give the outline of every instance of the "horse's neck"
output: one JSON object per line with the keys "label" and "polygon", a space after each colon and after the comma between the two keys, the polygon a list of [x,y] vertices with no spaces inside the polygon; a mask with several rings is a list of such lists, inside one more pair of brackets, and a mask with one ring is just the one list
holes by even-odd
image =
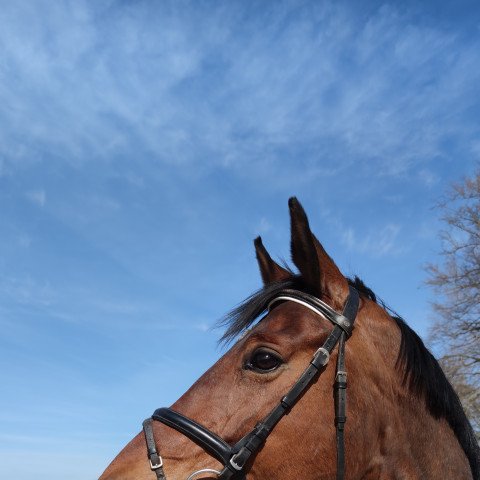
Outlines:
{"label": "horse's neck", "polygon": [[352,443],[348,446],[356,452],[355,457],[358,461],[351,464],[350,472],[352,480],[462,480],[472,480],[471,470],[467,458],[452,429],[444,418],[438,419],[434,418],[426,406],[426,400],[412,393],[401,380],[401,373],[397,367],[397,356],[394,352],[399,352],[401,339],[400,332],[393,328],[389,316],[379,316],[373,307],[366,305],[365,314],[360,320],[363,334],[351,339],[353,350],[365,360],[361,363],[350,362],[349,367],[352,372],[351,379],[351,414],[347,414],[354,424],[346,427],[351,434]]}
{"label": "horse's neck", "polygon": [[465,454],[459,444],[455,435],[445,419],[436,419],[428,412],[424,401],[407,395],[398,402],[387,402],[383,413],[379,417],[377,442],[372,442],[371,458],[367,462],[367,467],[363,473],[359,472],[358,479],[367,480],[434,480],[441,478],[445,480],[472,480],[471,470]]}

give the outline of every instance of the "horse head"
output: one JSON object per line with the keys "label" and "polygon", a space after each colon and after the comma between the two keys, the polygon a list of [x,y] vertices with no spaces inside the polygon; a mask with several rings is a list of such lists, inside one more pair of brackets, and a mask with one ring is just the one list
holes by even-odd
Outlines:
{"label": "horse head", "polygon": [[[189,390],[168,409],[159,409],[109,466],[99,480],[185,480],[193,478],[267,480],[348,478],[353,479],[471,479],[479,476],[479,454],[472,430],[457,397],[437,363],[417,336],[402,319],[391,315],[359,279],[347,280],[311,231],[306,214],[298,201],[293,197],[289,202],[291,222],[291,255],[299,275],[276,263],[267,252],[260,238],[255,239],[255,248],[264,287],[228,315],[224,341],[236,341],[228,352],[191,386]],[[348,423],[345,417],[348,368]]]}

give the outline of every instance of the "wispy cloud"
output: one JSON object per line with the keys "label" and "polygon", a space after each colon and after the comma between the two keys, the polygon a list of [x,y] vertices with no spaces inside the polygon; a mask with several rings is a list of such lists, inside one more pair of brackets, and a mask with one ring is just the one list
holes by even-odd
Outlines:
{"label": "wispy cloud", "polygon": [[381,257],[387,255],[396,255],[403,252],[404,248],[399,246],[396,242],[399,233],[401,229],[400,225],[392,224],[388,224],[382,228],[373,230],[361,235],[352,228],[346,229],[342,236],[342,241],[347,248],[351,251],[371,255],[375,257]]}
{"label": "wispy cloud", "polygon": [[27,198],[32,202],[38,206],[40,207],[44,207],[46,202],[46,194],[45,190],[41,189],[37,189],[39,190],[33,190],[26,193]]}
{"label": "wispy cloud", "polygon": [[[207,12],[194,3],[187,9],[173,7],[172,14],[166,15],[167,4],[101,4],[85,2],[49,4],[12,2],[2,8],[0,41],[6,59],[1,68],[0,98],[4,106],[0,119],[4,162],[11,165],[43,158],[46,154],[72,162],[105,159],[118,155],[152,157],[161,163],[232,169],[241,176],[247,167],[265,178],[274,168],[277,176],[291,181],[317,178],[329,170],[340,171],[360,162],[371,175],[403,175],[416,166],[443,155],[441,146],[455,136],[454,150],[472,149],[478,135],[478,125],[452,121],[470,110],[479,97],[479,42],[430,24],[412,23],[408,12],[401,13],[393,6],[382,6],[361,22],[345,4],[318,3],[302,10],[289,2],[275,8],[266,5],[265,17],[237,4]],[[48,10],[48,21],[37,21]]]}
{"label": "wispy cloud", "polygon": [[50,306],[56,297],[56,293],[48,281],[40,282],[30,276],[19,277],[2,275],[0,278],[0,299],[3,300],[8,299],[14,301],[15,303],[26,304],[33,306]]}
{"label": "wispy cloud", "polygon": [[426,187],[431,187],[439,182],[439,176],[432,171],[428,169],[421,169],[418,173],[419,177]]}
{"label": "wispy cloud", "polygon": [[212,327],[207,323],[206,322],[202,322],[195,325],[195,328],[202,332],[206,332],[211,331]]}
{"label": "wispy cloud", "polygon": [[25,234],[21,234],[18,238],[18,243],[21,247],[26,248],[30,247],[30,246],[32,243],[32,239],[29,235]]}
{"label": "wispy cloud", "polygon": [[264,217],[262,217],[258,223],[256,225],[254,229],[254,234],[256,235],[260,234],[264,234],[268,232],[272,229],[272,226],[270,222]]}

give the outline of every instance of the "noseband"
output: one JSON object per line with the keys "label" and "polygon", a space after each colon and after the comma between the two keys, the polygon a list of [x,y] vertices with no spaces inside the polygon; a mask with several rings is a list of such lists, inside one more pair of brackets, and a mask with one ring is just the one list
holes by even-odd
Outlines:
{"label": "noseband", "polygon": [[223,470],[204,469],[193,472],[186,480],[193,480],[196,476],[206,473],[216,474],[219,480],[245,480],[247,461],[257,453],[280,419],[293,408],[300,397],[310,386],[319,372],[325,368],[329,361],[331,352],[339,344],[334,388],[335,392],[335,415],[337,458],[337,480],[344,480],[345,466],[344,427],[346,420],[346,398],[347,376],[345,368],[345,341],[351,335],[359,304],[359,295],[356,289],[349,285],[349,295],[341,315],[323,301],[311,295],[292,289],[284,289],[268,303],[268,311],[276,303],[282,301],[292,301],[302,305],[329,320],[335,326],[321,347],[316,351],[307,367],[299,378],[273,410],[248,433],[232,446],[203,426],[175,411],[168,408],[158,408],[152,416],[143,422],[143,427],[151,469],[155,472],[158,480],[166,480],[162,459],[157,450],[154,437],[152,423],[154,419],[178,431],[196,443],[223,465]]}

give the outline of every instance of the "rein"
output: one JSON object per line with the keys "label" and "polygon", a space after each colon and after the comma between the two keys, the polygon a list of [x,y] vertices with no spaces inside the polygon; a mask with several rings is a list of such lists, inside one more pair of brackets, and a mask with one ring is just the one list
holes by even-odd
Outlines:
{"label": "rein", "polygon": [[297,290],[284,289],[268,303],[268,311],[275,304],[281,301],[291,301],[302,305],[330,321],[335,326],[322,346],[318,348],[308,366],[287,393],[263,420],[233,446],[203,426],[175,411],[168,408],[158,408],[152,416],[143,422],[143,427],[151,469],[155,472],[157,480],[167,480],[163,468],[163,461],[157,450],[152,425],[153,421],[158,421],[178,431],[196,443],[223,465],[223,470],[204,469],[193,472],[186,480],[192,480],[203,473],[215,473],[219,480],[245,480],[247,463],[251,457],[257,453],[281,418],[293,408],[300,397],[310,386],[315,378],[327,365],[334,347],[338,344],[338,353],[334,388],[335,394],[335,416],[337,459],[337,480],[343,480],[345,473],[345,452],[344,429],[346,418],[346,401],[347,373],[345,369],[345,342],[352,332],[359,305],[359,295],[356,289],[349,285],[349,295],[341,315],[323,301],[313,296]]}

